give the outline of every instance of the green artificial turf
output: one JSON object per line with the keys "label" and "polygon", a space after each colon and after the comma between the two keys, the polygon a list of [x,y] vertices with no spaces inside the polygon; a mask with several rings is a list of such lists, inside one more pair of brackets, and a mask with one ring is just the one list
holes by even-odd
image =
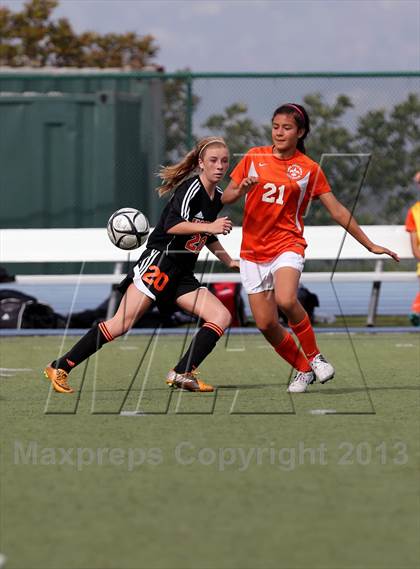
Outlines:
{"label": "green artificial turf", "polygon": [[74,337],[1,338],[1,439],[0,552],[8,557],[6,569],[175,569],[246,568],[323,569],[416,569],[420,566],[419,407],[419,343],[417,334],[340,335],[319,335],[320,349],[336,366],[336,379],[325,385],[313,384],[307,393],[290,396],[285,392],[290,370],[260,336],[236,336],[220,343],[201,368],[201,377],[219,388],[212,394],[170,392],[163,379],[181,352],[184,338],[130,336],[116,341],[71,373],[70,382],[78,391],[73,395],[52,394],[41,372],[45,365],[75,341]]}

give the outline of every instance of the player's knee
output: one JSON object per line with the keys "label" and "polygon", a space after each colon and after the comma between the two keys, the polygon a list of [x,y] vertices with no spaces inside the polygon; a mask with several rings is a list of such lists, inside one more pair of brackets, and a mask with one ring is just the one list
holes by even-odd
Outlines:
{"label": "player's knee", "polygon": [[114,317],[106,322],[106,325],[110,333],[114,339],[126,333],[133,326],[133,322],[131,318],[127,317],[124,320]]}
{"label": "player's knee", "polygon": [[297,302],[297,297],[295,296],[277,296],[276,299],[277,304],[281,311],[285,313],[286,315],[290,312],[293,311],[296,306]]}
{"label": "player's knee", "polygon": [[264,335],[269,334],[273,331],[279,326],[278,321],[272,318],[268,319],[264,318],[258,318],[257,316],[256,320],[256,324],[258,328]]}
{"label": "player's knee", "polygon": [[230,326],[232,321],[232,317],[231,314],[228,309],[223,306],[221,306],[213,315],[211,319],[209,320],[213,322],[219,326],[224,330]]}

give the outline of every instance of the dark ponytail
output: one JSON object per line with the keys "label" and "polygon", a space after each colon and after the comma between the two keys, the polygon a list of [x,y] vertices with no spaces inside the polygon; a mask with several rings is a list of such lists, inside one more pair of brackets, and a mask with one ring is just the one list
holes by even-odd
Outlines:
{"label": "dark ponytail", "polygon": [[293,103],[288,103],[282,105],[275,110],[272,117],[272,122],[278,114],[292,115],[299,129],[303,129],[304,133],[298,140],[297,145],[297,149],[303,153],[306,154],[305,146],[304,141],[309,133],[310,131],[310,120],[308,115],[304,107],[300,105]]}

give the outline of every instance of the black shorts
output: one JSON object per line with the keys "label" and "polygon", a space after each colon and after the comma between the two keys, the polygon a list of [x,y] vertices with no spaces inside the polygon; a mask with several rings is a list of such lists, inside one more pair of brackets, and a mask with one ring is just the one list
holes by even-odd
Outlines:
{"label": "black shorts", "polygon": [[174,304],[179,297],[202,287],[192,271],[184,269],[175,263],[173,259],[165,252],[154,249],[146,249],[143,253],[140,258],[117,288],[120,292],[124,294],[130,284],[134,281],[136,288],[153,300],[159,305],[166,304]]}

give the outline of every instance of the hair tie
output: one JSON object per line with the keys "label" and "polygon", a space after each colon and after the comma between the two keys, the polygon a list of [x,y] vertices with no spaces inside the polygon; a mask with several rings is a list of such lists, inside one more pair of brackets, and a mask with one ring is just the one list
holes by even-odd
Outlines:
{"label": "hair tie", "polygon": [[225,146],[226,146],[226,142],[221,138],[215,138],[215,139],[208,141],[201,149],[199,153],[198,158],[201,158],[201,156],[205,148],[209,145],[215,143],[219,143]]}
{"label": "hair tie", "polygon": [[300,108],[294,104],[290,103],[288,103],[285,105],[293,108],[300,114],[306,124],[306,119],[304,114]]}

